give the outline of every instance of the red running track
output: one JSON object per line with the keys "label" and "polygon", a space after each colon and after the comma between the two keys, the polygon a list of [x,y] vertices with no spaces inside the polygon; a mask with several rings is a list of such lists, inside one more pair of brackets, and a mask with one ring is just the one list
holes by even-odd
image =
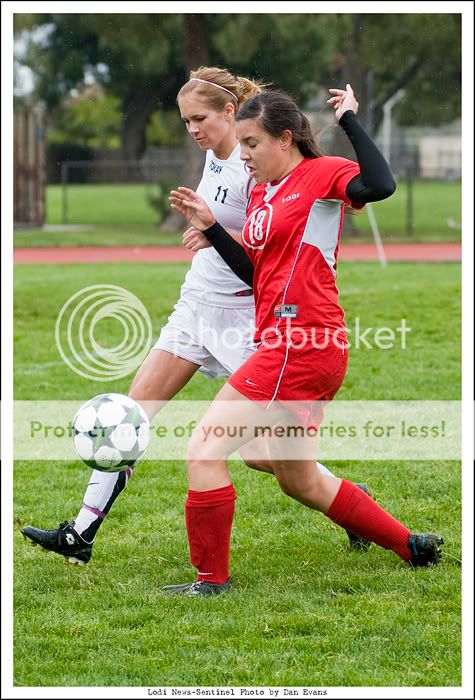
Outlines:
{"label": "red running track", "polygon": [[[15,248],[14,253],[14,264],[59,264],[115,262],[123,261],[132,262],[148,262],[152,263],[167,262],[191,262],[192,254],[184,247],[164,247],[97,247],[53,248]],[[390,261],[433,262],[461,262],[461,243],[429,243],[399,244],[393,243],[384,245],[385,257]],[[340,260],[359,261],[370,261],[378,259],[376,246],[372,244],[348,244],[341,247],[339,255]]]}

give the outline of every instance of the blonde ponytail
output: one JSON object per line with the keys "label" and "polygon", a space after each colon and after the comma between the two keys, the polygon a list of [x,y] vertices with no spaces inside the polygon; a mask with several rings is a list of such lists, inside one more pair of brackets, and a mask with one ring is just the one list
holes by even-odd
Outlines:
{"label": "blonde ponytail", "polygon": [[241,76],[236,77],[225,68],[201,66],[190,72],[189,81],[182,86],[177,96],[177,101],[186,95],[192,94],[204,100],[210,108],[219,111],[223,111],[227,103],[234,101],[235,112],[249,99],[263,90],[266,85]]}
{"label": "blonde ponytail", "polygon": [[238,110],[249,99],[253,97],[259,93],[269,85],[264,83],[263,83],[246,78],[241,76],[237,76],[237,80],[239,88],[238,96]]}

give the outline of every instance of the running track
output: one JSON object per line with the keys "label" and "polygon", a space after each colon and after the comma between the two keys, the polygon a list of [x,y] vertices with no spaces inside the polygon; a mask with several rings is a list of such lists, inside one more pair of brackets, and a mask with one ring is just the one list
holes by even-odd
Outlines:
{"label": "running track", "polygon": [[[55,264],[119,262],[119,261],[156,263],[161,262],[191,262],[192,254],[183,247],[173,247],[97,247],[41,248],[15,248],[14,253],[14,264]],[[430,262],[461,262],[461,243],[416,243],[414,244],[385,244],[384,249],[386,258],[391,261]],[[340,260],[361,261],[378,260],[377,248],[372,244],[348,244],[341,247],[339,255]]]}

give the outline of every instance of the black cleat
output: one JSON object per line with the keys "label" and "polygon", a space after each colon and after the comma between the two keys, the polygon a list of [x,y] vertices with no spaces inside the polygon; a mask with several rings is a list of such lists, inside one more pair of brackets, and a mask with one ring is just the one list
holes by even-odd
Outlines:
{"label": "black cleat", "polygon": [[223,584],[201,581],[186,584],[170,585],[161,587],[161,591],[166,594],[183,594],[189,596],[210,596],[222,594],[232,586],[231,580],[230,578]]}
{"label": "black cleat", "polygon": [[91,558],[93,542],[88,543],[73,529],[74,521],[70,523],[63,521],[57,530],[45,530],[27,526],[21,530],[23,536],[31,542],[33,546],[40,545],[44,550],[52,551],[61,555],[71,564],[86,565]]}
{"label": "black cleat", "polygon": [[443,538],[437,535],[431,534],[418,534],[410,533],[408,540],[408,544],[412,554],[413,559],[409,562],[412,567],[431,566],[438,564],[441,560],[442,556],[441,546],[444,542]]}
{"label": "black cleat", "polygon": [[[363,551],[367,551],[371,545],[371,540],[368,540],[354,534],[347,530],[346,531],[349,539],[349,543],[350,549]],[[355,483],[355,485],[369,496],[372,497],[369,488],[364,484]]]}

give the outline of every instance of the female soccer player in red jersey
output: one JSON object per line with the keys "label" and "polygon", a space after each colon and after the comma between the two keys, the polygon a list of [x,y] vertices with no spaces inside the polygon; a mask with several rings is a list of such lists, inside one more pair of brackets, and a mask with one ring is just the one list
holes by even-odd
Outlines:
{"label": "female soccer player in red jersey", "polygon": [[[236,131],[241,147],[241,157],[258,184],[251,193],[241,247],[219,224],[201,197],[185,187],[171,193],[171,206],[185,216],[192,226],[202,231],[234,272],[255,289],[257,351],[233,374],[218,395],[191,438],[189,448],[189,490],[186,505],[186,522],[191,559],[199,574],[195,583],[164,587],[164,592],[192,595],[220,594],[230,587],[229,550],[235,495],[227,465],[227,457],[249,437],[243,426],[315,426],[322,420],[321,406],[333,398],[343,382],[348,362],[343,311],[339,305],[336,281],[336,261],[345,205],[360,209],[365,203],[390,197],[396,187],[388,165],[355,116],[359,107],[350,85],[344,90],[332,89],[330,101],[337,119],[352,143],[359,163],[342,158],[322,156],[313,140],[308,121],[288,96],[270,90],[249,99],[237,115]],[[317,472],[311,457],[315,439],[309,429],[301,441],[281,441],[274,453],[274,472],[283,491],[303,504],[321,511],[340,526],[393,552],[414,566],[426,566],[440,561],[442,537],[415,534],[381,508],[370,497],[348,481]]]}
{"label": "female soccer player in red jersey", "polygon": [[[221,257],[199,232],[191,228],[184,233],[183,242],[196,253],[183,283],[180,296],[155,345],[134,378],[128,395],[143,404],[150,419],[187,384],[198,370],[207,377],[229,376],[254,353],[256,348],[253,338],[255,308],[252,286],[244,283],[226,264]],[[217,67],[200,67],[190,73],[190,78],[179,91],[177,100],[182,118],[191,137],[207,155],[198,191],[210,207],[214,215],[228,231],[241,231],[246,219],[246,205],[250,190],[255,183],[240,158],[240,149],[235,130],[235,113],[251,97],[259,93],[264,86],[247,78],[233,75],[225,69]],[[96,535],[115,502],[124,491],[133,472],[132,468],[125,471],[110,473],[93,470],[83,498],[83,504],[72,523],[65,521],[58,529],[48,530],[27,526],[22,533],[32,542],[64,556],[68,562],[84,565],[89,562]],[[247,465],[260,471],[272,472],[272,465],[267,459],[267,442],[261,439],[242,448],[240,454]],[[370,543],[347,532],[353,548],[365,549]],[[234,331],[233,342],[223,342],[229,330]],[[325,473],[332,474],[322,465],[317,463],[317,468]]]}

